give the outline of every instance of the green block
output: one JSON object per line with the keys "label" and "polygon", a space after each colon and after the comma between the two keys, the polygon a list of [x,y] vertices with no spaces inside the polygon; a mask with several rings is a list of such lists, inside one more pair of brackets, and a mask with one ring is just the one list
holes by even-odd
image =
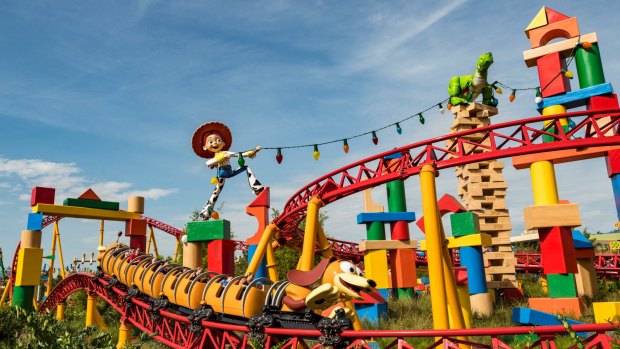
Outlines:
{"label": "green block", "polygon": [[466,236],[480,233],[480,227],[479,218],[477,214],[473,212],[463,212],[461,213],[455,213],[450,215],[452,235],[456,237]]}
{"label": "green block", "polygon": [[576,297],[577,293],[574,275],[572,274],[548,274],[547,277],[548,284],[549,294],[551,298],[569,298]]}
{"label": "green block", "polygon": [[406,204],[405,189],[403,180],[397,179],[386,184],[388,201],[388,212],[403,212],[407,211]]}
{"label": "green block", "polygon": [[[556,138],[552,137],[554,136],[546,135],[547,134],[543,135],[543,142],[547,143],[548,142],[552,142],[556,141]],[[562,128],[565,133],[569,132],[571,130],[570,129],[569,125],[563,125]],[[546,132],[552,133],[555,133],[555,126],[553,126],[546,130]]]}
{"label": "green block", "polygon": [[411,288],[398,288],[397,291],[397,295],[399,299],[408,299],[413,298],[414,294],[414,290]]}
{"label": "green block", "polygon": [[22,308],[28,311],[33,311],[34,309],[33,303],[34,295],[34,286],[15,286],[14,289],[12,301],[13,306]]}
{"label": "green block", "polygon": [[88,208],[99,209],[119,211],[119,203],[117,202],[101,201],[85,199],[68,198],[63,201],[63,206],[71,206]]}
{"label": "green block", "polygon": [[230,240],[230,221],[226,220],[210,220],[208,221],[199,221],[189,222],[187,225],[187,242],[202,242],[216,240]]}
{"label": "green block", "polygon": [[384,223],[382,222],[373,222],[369,223],[366,223],[367,231],[367,240],[385,240],[386,238]]}
{"label": "green block", "polygon": [[575,54],[575,60],[579,81],[580,88],[586,88],[605,83],[605,80],[599,47],[597,43],[594,43],[588,50],[582,47],[578,47]]}

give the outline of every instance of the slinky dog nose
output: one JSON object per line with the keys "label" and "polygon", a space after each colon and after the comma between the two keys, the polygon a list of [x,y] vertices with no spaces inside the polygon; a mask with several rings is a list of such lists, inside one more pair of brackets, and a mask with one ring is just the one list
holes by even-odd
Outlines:
{"label": "slinky dog nose", "polygon": [[375,288],[377,284],[376,283],[374,280],[370,279],[368,279],[368,283],[371,287]]}

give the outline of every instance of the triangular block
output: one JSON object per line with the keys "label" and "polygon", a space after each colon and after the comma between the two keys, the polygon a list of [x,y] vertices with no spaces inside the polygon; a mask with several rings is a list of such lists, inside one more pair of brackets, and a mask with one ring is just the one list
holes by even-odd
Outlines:
{"label": "triangular block", "polygon": [[269,187],[265,187],[260,193],[247,207],[270,207],[270,189]]}
{"label": "triangular block", "polygon": [[563,14],[549,8],[544,7],[545,9],[547,22],[549,24],[561,21],[569,18],[570,17]]}
{"label": "triangular block", "polygon": [[89,188],[89,189],[79,196],[78,199],[89,200],[101,201],[101,200],[98,196],[93,190]]}
{"label": "triangular block", "polygon": [[546,7],[544,5],[530,23],[525,30],[526,35],[529,39],[529,33],[528,33],[530,30],[544,26],[548,24],[546,11]]}

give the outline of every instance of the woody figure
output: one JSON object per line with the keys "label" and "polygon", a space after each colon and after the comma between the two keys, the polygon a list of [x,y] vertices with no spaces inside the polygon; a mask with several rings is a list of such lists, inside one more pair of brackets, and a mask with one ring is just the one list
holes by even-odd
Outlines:
{"label": "woody figure", "polygon": [[192,140],[192,146],[195,153],[199,156],[207,159],[206,164],[211,169],[216,168],[217,177],[211,179],[211,183],[217,185],[201,212],[201,216],[206,220],[212,218],[219,219],[218,213],[214,211],[214,207],[227,178],[233,177],[243,172],[247,172],[248,182],[250,187],[257,196],[264,188],[253,173],[250,167],[246,166],[242,160],[237,169],[233,170],[230,161],[230,157],[239,157],[240,153],[243,157],[254,158],[256,154],[261,148],[257,146],[255,149],[241,153],[229,152],[232,141],[232,136],[228,127],[222,123],[218,122],[209,122],[200,126],[194,133]]}

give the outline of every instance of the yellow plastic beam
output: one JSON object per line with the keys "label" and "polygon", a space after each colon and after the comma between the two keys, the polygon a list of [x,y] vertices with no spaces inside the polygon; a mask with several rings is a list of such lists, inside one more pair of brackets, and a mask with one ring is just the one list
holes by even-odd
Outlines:
{"label": "yellow plastic beam", "polygon": [[[451,237],[447,238],[447,248],[451,249],[470,246],[492,246],[492,238],[489,234],[483,233],[478,234],[474,234],[455,238],[456,237]],[[419,250],[426,251],[427,247],[426,240],[421,240]]]}
{"label": "yellow plastic beam", "polygon": [[259,266],[265,255],[267,250],[267,245],[271,243],[272,238],[278,229],[275,224],[269,224],[265,229],[258,244],[253,256],[249,263],[248,267],[244,275],[256,274],[258,270]]}
{"label": "yellow plastic beam", "polygon": [[123,221],[131,219],[141,219],[141,214],[119,210],[118,211],[98,209],[67,206],[47,204],[38,204],[32,207],[32,213],[42,213],[46,215],[63,217],[80,218],[89,219],[106,220]]}
{"label": "yellow plastic beam", "polygon": [[302,253],[300,258],[299,269],[303,271],[308,271],[313,268],[315,243],[317,234],[317,226],[320,225],[318,217],[319,217],[319,210],[324,204],[318,197],[314,197],[307,203],[307,211],[305,229],[302,249]]}

